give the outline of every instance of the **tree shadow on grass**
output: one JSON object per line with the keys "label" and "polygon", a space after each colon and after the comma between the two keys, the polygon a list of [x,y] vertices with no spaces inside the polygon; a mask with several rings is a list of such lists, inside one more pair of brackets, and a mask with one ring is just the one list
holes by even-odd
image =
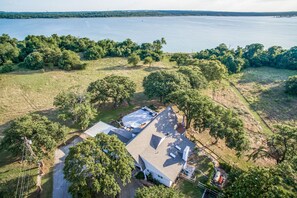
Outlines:
{"label": "tree shadow on grass", "polygon": [[297,97],[285,93],[285,90],[283,84],[279,84],[278,86],[275,86],[261,92],[259,96],[257,101],[251,104],[252,108],[264,114],[266,119],[270,120],[279,121],[292,121],[296,122],[297,118]]}
{"label": "tree shadow on grass", "polygon": [[[29,173],[27,169],[26,172],[23,178],[22,179],[24,180],[19,180],[19,177],[15,177],[9,180],[4,180],[0,181],[0,197],[37,197],[31,192],[34,191],[36,188],[36,184],[35,180],[36,174],[31,174],[35,171],[29,170],[30,171]],[[18,190],[18,191],[15,190],[19,189]]]}
{"label": "tree shadow on grass", "polygon": [[4,150],[0,151],[0,167],[3,166],[16,162],[20,160],[20,157],[14,156],[9,152],[7,151]]}
{"label": "tree shadow on grass", "polygon": [[118,65],[114,66],[109,66],[97,69],[97,70],[101,71],[100,70],[110,71],[117,70],[137,70],[142,68],[144,66],[140,65],[133,66],[129,65]]}
{"label": "tree shadow on grass", "polygon": [[143,71],[150,72],[158,71],[166,69],[165,67],[153,66],[149,66],[143,69],[145,70]]}
{"label": "tree shadow on grass", "polygon": [[244,70],[242,74],[242,76],[238,82],[242,84],[251,83],[258,83],[262,85],[266,85],[277,82],[282,82],[286,80],[287,80],[288,76],[293,75],[292,71],[277,68],[267,67],[261,67],[257,68],[249,68]]}

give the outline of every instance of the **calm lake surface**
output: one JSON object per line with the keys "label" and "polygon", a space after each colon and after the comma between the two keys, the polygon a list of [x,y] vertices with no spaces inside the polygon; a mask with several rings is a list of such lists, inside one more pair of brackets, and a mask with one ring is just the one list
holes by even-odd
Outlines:
{"label": "calm lake surface", "polygon": [[96,40],[106,39],[107,38],[119,41],[129,38],[139,43],[152,41],[164,37],[167,42],[167,46],[163,50],[169,52],[193,52],[208,48],[212,48],[222,43],[226,43],[229,47],[243,46],[257,42],[262,43],[267,47],[274,45],[279,45],[285,48],[289,48],[297,45],[297,17],[289,18],[259,17],[212,17],[203,16],[199,17],[163,17],[107,18],[78,18],[46,19],[0,19],[0,34],[6,33],[16,38],[21,39],[30,34],[37,35],[50,35],[55,33],[59,35],[65,35],[70,34],[81,37],[87,37]]}

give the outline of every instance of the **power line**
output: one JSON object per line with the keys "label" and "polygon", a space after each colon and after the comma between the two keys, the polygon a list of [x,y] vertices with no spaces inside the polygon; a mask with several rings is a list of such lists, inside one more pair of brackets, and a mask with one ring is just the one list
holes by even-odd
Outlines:
{"label": "power line", "polygon": [[[24,140],[22,153],[21,164],[22,164],[19,175],[17,185],[16,191],[15,198],[21,198],[25,196],[26,194],[28,197],[29,193],[29,189],[31,172],[31,166],[28,172],[26,174],[25,168],[25,164],[26,160],[28,162],[27,165],[34,161],[34,158],[37,158],[31,146],[32,142],[33,141],[29,140],[25,137],[21,139],[23,139]],[[41,171],[41,163],[43,162],[38,161],[38,179],[39,179]]]}
{"label": "power line", "polygon": [[16,191],[15,197],[17,197],[18,193],[18,190],[20,189],[18,189],[20,181],[21,176],[23,172],[23,170],[24,164],[23,164],[25,152],[25,145],[23,145],[22,153],[21,162],[21,167],[18,179]]}
{"label": "power line", "polygon": [[[24,169],[23,170],[23,175],[21,179],[21,186],[19,195],[21,195],[18,197],[22,198],[23,196],[24,187],[24,183],[26,175]],[[25,157],[24,155],[25,159],[26,161],[27,149],[25,149],[25,150]],[[23,164],[25,164],[25,161],[23,161]],[[25,166],[24,167],[25,169]]]}

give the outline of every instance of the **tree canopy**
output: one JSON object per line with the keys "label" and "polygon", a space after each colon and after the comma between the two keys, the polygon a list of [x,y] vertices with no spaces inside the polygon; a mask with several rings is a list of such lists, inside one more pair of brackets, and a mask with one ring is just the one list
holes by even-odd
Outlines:
{"label": "tree canopy", "polygon": [[273,198],[282,197],[295,197],[296,193],[296,168],[294,171],[290,165],[285,167],[267,168],[252,168],[247,171],[240,174],[232,184],[227,187],[224,193],[224,197],[241,198],[249,197],[253,198],[264,197],[269,197]]}
{"label": "tree canopy", "polygon": [[90,102],[90,97],[87,95],[77,93],[73,91],[68,91],[70,92],[62,92],[55,97],[54,100],[54,106],[58,107],[59,113],[59,117],[64,120],[65,120],[69,119],[81,129],[86,129],[90,123],[91,120],[95,118],[96,110]]}
{"label": "tree canopy", "polygon": [[164,102],[165,97],[171,93],[180,89],[187,89],[191,87],[190,83],[186,76],[180,73],[172,71],[159,71],[151,73],[149,75],[145,77],[143,82],[144,92],[149,98],[155,97],[159,98],[161,102]]}
{"label": "tree canopy", "polygon": [[152,57],[148,56],[149,57],[144,58],[144,62],[143,60],[144,64],[148,64],[150,67],[151,65],[153,62],[153,61]]}
{"label": "tree canopy", "polygon": [[[81,38],[69,35],[58,36],[56,33],[48,37],[41,35],[42,36],[30,35],[26,36],[24,40],[20,41],[14,38],[10,38],[8,34],[3,34],[0,38],[0,72],[8,72],[15,68],[13,67],[8,68],[8,66],[3,64],[10,63],[23,63],[22,66],[29,69],[50,69],[59,68],[65,70],[76,70],[85,69],[86,64],[81,62],[80,55],[87,60],[95,60],[109,56],[114,57],[129,57],[130,61],[134,58],[133,63],[149,58],[145,61],[150,64],[151,62],[150,58],[154,61],[160,61],[163,56],[162,46],[166,44],[165,39],[156,40],[151,43],[144,43],[139,45],[130,39],[127,39],[122,42],[117,42],[110,40],[101,40],[97,42],[88,38]],[[5,69],[1,68],[5,66]]]}
{"label": "tree canopy", "polygon": [[69,153],[65,161],[64,173],[65,177],[70,183],[69,192],[75,197],[98,197],[100,193],[102,193],[107,196],[115,197],[120,191],[120,183],[124,185],[130,181],[132,170],[134,166],[134,162],[133,160],[127,151],[124,144],[114,135],[110,136],[100,132],[95,138],[89,138],[82,142],[71,148]]}
{"label": "tree canopy", "polygon": [[199,67],[189,66],[179,67],[178,72],[179,72],[183,74],[189,78],[189,82],[190,82],[192,88],[195,89],[202,89],[207,87],[207,81],[203,74],[202,73]]}
{"label": "tree canopy", "polygon": [[69,50],[66,50],[62,51],[62,54],[58,62],[58,66],[60,69],[67,70],[78,70],[85,69],[86,65],[80,61],[80,57],[74,52]]}
{"label": "tree canopy", "polygon": [[204,116],[207,118],[205,124],[207,129],[208,127],[209,129],[209,134],[216,139],[216,140],[221,139],[225,140],[226,146],[237,151],[237,154],[239,154],[248,148],[248,140],[245,133],[242,120],[231,110],[223,108],[223,107],[217,105],[213,105],[209,111],[207,111],[208,115]]}
{"label": "tree canopy", "polygon": [[130,64],[134,66],[136,66],[140,61],[141,60],[139,55],[135,54],[131,54],[128,58],[128,64]]}
{"label": "tree canopy", "polygon": [[186,128],[192,127],[191,126],[191,122],[192,124],[193,119],[203,119],[204,112],[206,111],[208,107],[207,106],[211,105],[211,103],[208,99],[207,97],[203,96],[199,93],[199,91],[193,89],[189,89],[187,90],[179,90],[174,92],[170,94],[166,97],[166,102],[170,102],[174,104],[178,107],[178,109],[182,111],[186,117]]}
{"label": "tree canopy", "polygon": [[286,82],[285,85],[285,92],[293,95],[297,95],[297,75],[293,76],[290,76]]}
{"label": "tree canopy", "polygon": [[189,65],[191,57],[190,56],[190,55],[183,53],[175,53],[170,57],[170,61],[173,62],[175,61],[176,62],[178,66],[185,66]]}
{"label": "tree canopy", "polygon": [[29,54],[24,60],[24,66],[27,68],[35,70],[40,69],[44,68],[43,67],[43,63],[44,65],[42,54],[38,52],[33,52]]}
{"label": "tree canopy", "polygon": [[171,188],[167,188],[161,185],[154,185],[156,186],[148,187],[144,187],[137,189],[136,193],[135,198],[181,198],[185,197],[182,193],[175,189]]}
{"label": "tree canopy", "polygon": [[104,103],[109,101],[113,101],[114,107],[118,107],[120,105],[124,102],[130,103],[131,99],[133,96],[136,90],[136,84],[127,77],[124,76],[110,75],[91,83],[88,87],[87,91],[91,94],[91,98],[94,103]]}
{"label": "tree canopy", "polygon": [[297,155],[297,146],[296,148],[297,140],[297,127],[293,127],[286,125],[278,125],[277,124],[275,133],[269,137],[268,137],[266,146],[263,146],[255,150],[251,155],[252,158],[255,159],[262,157],[267,157],[271,158],[275,160],[277,164],[282,163],[289,160],[293,158]]}
{"label": "tree canopy", "polygon": [[100,46],[93,46],[89,48],[85,51],[84,56],[87,60],[96,60],[101,58],[105,56],[105,53],[102,47]]}
{"label": "tree canopy", "polygon": [[170,102],[177,105],[178,109],[182,111],[186,117],[186,128],[190,128],[192,121],[194,121],[193,125],[200,132],[204,131],[205,129],[209,129],[209,134],[217,140],[221,139],[225,140],[226,146],[237,151],[237,154],[241,154],[248,146],[248,139],[246,138],[242,120],[232,111],[216,105],[212,102],[206,97],[201,95],[198,90],[189,89],[185,90],[179,90],[170,94],[166,99],[166,102]]}
{"label": "tree canopy", "polygon": [[24,147],[24,138],[26,137],[27,139],[32,141],[31,147],[37,157],[41,159],[46,156],[56,147],[58,143],[63,141],[65,136],[69,129],[63,126],[58,123],[53,122],[49,120],[44,116],[36,114],[32,114],[30,115],[26,115],[15,120],[11,124],[4,132],[4,137],[1,141],[1,148],[10,152],[14,155],[19,156],[22,154],[22,150]]}
{"label": "tree canopy", "polygon": [[195,62],[195,66],[198,66],[201,70],[203,74],[208,81],[220,81],[224,78],[227,73],[227,71],[226,66],[221,63],[220,61],[216,60],[199,60]]}

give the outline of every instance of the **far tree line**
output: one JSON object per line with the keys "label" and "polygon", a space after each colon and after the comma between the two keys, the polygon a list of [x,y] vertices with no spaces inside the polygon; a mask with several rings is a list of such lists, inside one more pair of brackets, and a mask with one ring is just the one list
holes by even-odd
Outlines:
{"label": "far tree line", "polygon": [[194,62],[198,60],[217,60],[226,65],[227,69],[230,74],[240,72],[242,69],[250,67],[260,67],[264,66],[285,69],[297,70],[297,46],[293,47],[289,49],[285,49],[280,46],[273,46],[267,49],[265,49],[263,44],[257,43],[251,44],[244,47],[239,46],[235,49],[226,47],[228,46],[224,43],[212,49],[206,49],[199,52],[192,54],[194,55],[183,53],[176,53],[171,56],[171,61],[176,61],[178,65],[182,66],[185,65],[190,65]]}
{"label": "far tree line", "polygon": [[31,35],[27,36],[24,40],[20,41],[6,34],[0,35],[0,72],[3,73],[13,71],[15,68],[15,64],[17,64],[21,67],[33,70],[42,69],[50,70],[51,69],[58,68],[64,70],[76,70],[85,69],[86,64],[81,62],[81,58],[88,60],[95,60],[106,57],[130,57],[131,64],[136,64],[142,60],[147,64],[150,64],[154,61],[161,61],[163,53],[162,46],[167,43],[164,38],[155,41],[151,43],[144,43],[139,45],[130,39],[128,39],[122,42],[117,42],[107,39],[106,40],[94,41],[87,38],[80,38],[69,35],[65,36],[59,36],[55,34],[48,37]]}

